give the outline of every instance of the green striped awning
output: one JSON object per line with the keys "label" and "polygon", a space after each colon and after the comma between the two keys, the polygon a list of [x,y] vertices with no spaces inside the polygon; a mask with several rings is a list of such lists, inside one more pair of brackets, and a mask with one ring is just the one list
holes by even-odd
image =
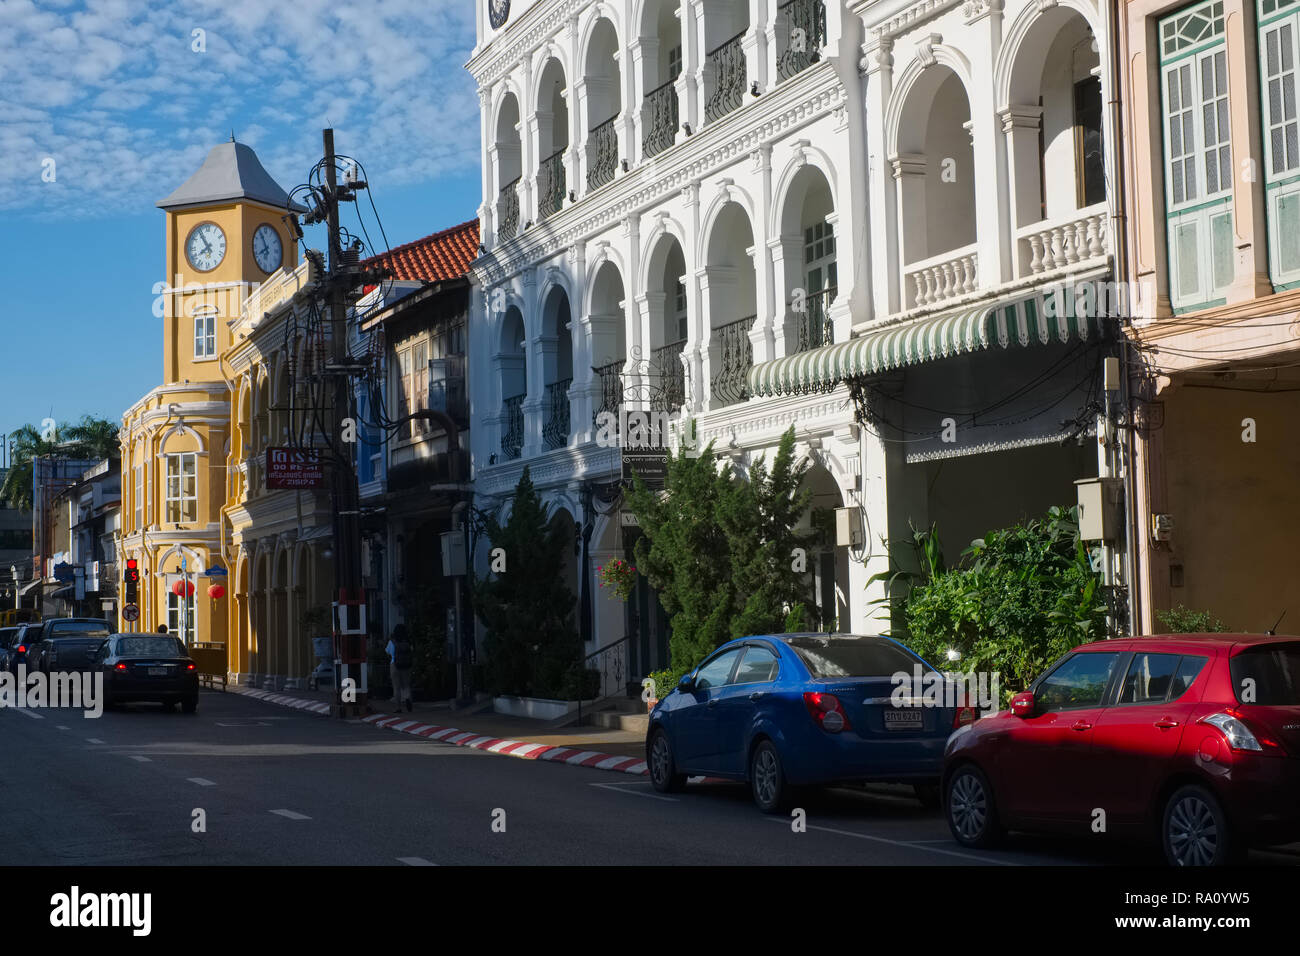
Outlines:
{"label": "green striped awning", "polygon": [[801,352],[752,367],[748,375],[749,390],[752,395],[772,396],[822,390],[845,380],[998,346],[1002,348],[1101,338],[1101,326],[1091,296],[1076,297],[1074,288],[1065,287],[931,316],[875,331],[851,340]]}

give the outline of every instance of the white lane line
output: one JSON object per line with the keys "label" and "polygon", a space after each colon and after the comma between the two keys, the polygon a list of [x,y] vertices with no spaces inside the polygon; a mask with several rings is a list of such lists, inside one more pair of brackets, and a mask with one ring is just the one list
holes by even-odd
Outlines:
{"label": "white lane line", "polygon": [[656,794],[640,792],[635,790],[627,790],[618,785],[602,783],[590,783],[589,785],[595,787],[608,790],[619,793],[631,795],[671,802],[679,802],[677,798],[669,797]]}
{"label": "white lane line", "polygon": [[[1017,866],[1021,864],[993,859],[972,854],[926,846],[916,842],[902,841],[833,828],[807,824],[809,829],[907,848],[972,860],[985,864],[1008,866]],[[788,821],[778,818],[766,817],[769,821],[788,826]]]}
{"label": "white lane line", "polygon": [[70,728],[66,726],[61,725],[56,725],[56,729],[63,731],[67,731],[71,729]]}
{"label": "white lane line", "polygon": [[433,863],[423,858],[417,857],[401,857],[396,859],[401,863],[410,866],[437,866],[438,864]]}
{"label": "white lane line", "polygon": [[312,819],[308,816],[286,809],[275,809],[268,812],[279,815],[291,820],[307,820]]}
{"label": "white lane line", "polygon": [[86,738],[87,742],[92,744],[101,745],[105,742],[101,739],[95,738]]}
{"label": "white lane line", "polygon": [[203,787],[216,786],[215,782],[199,777],[187,778],[187,781]]}
{"label": "white lane line", "polygon": [[134,761],[143,763],[146,762],[152,762],[151,758],[141,755],[130,755],[130,759],[134,760]]}
{"label": "white lane line", "polygon": [[16,711],[24,716],[34,719],[44,719],[43,715],[38,714],[23,708],[15,708]]}

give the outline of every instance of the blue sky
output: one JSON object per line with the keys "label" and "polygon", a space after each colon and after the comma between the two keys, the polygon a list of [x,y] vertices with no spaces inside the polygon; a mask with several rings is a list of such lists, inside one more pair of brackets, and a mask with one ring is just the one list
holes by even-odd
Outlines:
{"label": "blue sky", "polygon": [[[287,190],[300,183],[321,154],[321,129],[331,125],[338,150],[362,160],[390,243],[395,246],[475,216],[480,192],[478,100],[464,65],[475,43],[471,0],[381,0],[371,3],[247,0],[200,2],[0,0],[0,150],[6,173],[0,180],[0,262],[6,294],[0,317],[0,433],[40,419],[74,420],[87,413],[114,419],[162,379],[162,329],[152,310],[154,284],[164,279],[164,214],[153,205],[195,172],[211,147],[234,136],[255,149],[267,170]],[[324,241],[308,229],[308,243],[319,248]]]}

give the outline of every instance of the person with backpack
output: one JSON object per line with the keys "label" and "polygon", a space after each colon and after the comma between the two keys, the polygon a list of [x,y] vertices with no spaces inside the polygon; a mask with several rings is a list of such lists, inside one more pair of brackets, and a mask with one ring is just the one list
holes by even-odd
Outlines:
{"label": "person with backpack", "polygon": [[399,623],[393,629],[386,650],[390,657],[390,668],[393,686],[393,700],[400,711],[404,700],[407,712],[413,711],[411,691],[411,670],[413,662],[413,649],[408,637],[405,625]]}

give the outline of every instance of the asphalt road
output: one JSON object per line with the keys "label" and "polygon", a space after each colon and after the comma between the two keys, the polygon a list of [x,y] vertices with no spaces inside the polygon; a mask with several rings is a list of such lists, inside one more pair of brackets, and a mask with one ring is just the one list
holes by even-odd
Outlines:
{"label": "asphalt road", "polygon": [[[805,794],[806,832],[793,832],[790,819],[759,814],[743,786],[691,784],[684,793],[668,797],[655,793],[647,780],[604,771],[505,757],[414,738],[362,724],[311,716],[239,695],[203,692],[196,716],[141,703],[88,720],[79,711],[0,709],[0,865],[341,865],[590,864],[673,865],[929,865],[1158,864],[1154,851],[1079,841],[1015,837],[999,852],[968,852],[952,842],[940,813],[923,810],[907,791],[824,791]],[[1253,862],[1296,864],[1300,854],[1254,854]],[[193,832],[196,809],[203,811],[206,832]]]}

